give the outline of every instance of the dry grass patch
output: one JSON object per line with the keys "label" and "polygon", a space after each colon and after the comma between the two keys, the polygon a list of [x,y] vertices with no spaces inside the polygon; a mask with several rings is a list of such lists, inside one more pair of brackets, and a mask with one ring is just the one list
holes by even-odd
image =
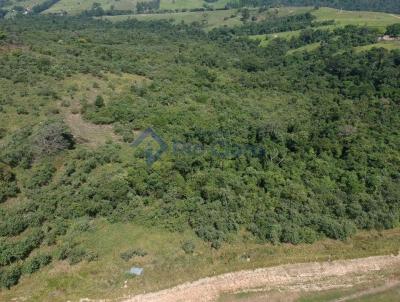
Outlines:
{"label": "dry grass patch", "polygon": [[60,103],[61,110],[65,121],[71,130],[78,143],[87,145],[94,147],[105,143],[109,140],[117,141],[121,141],[121,137],[115,134],[112,125],[96,125],[84,120],[81,114],[82,104],[93,104],[97,96],[101,95],[107,104],[111,99],[115,100],[120,95],[130,93],[131,87],[148,85],[150,80],[141,76],[124,73],[118,74],[107,73],[99,77],[88,74],[78,74],[66,79],[61,83],[62,99]]}
{"label": "dry grass patch", "polygon": [[64,119],[78,143],[88,145],[94,147],[105,143],[110,140],[119,141],[120,137],[115,134],[113,130],[113,126],[109,125],[96,125],[89,122],[83,120],[81,114],[66,113]]}

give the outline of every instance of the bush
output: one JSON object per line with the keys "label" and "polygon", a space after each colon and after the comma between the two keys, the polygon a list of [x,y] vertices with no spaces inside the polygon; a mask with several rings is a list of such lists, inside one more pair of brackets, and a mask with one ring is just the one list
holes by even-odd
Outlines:
{"label": "bush", "polygon": [[23,273],[29,274],[33,274],[35,272],[51,263],[52,257],[49,255],[41,254],[43,255],[38,255],[27,261],[24,265],[23,269]]}
{"label": "bush", "polygon": [[61,243],[63,244],[59,247],[57,252],[56,255],[57,260],[66,260],[69,256],[71,252],[76,246],[76,244],[72,242],[68,241],[63,243]]}
{"label": "bush", "polygon": [[29,128],[24,128],[13,133],[6,141],[5,146],[0,152],[1,157],[4,162],[9,165],[13,167],[20,165],[25,168],[29,168],[34,158],[32,150],[32,144],[30,144],[30,137],[33,131]]}
{"label": "bush", "polygon": [[296,226],[288,225],[290,226],[284,226],[283,229],[281,237],[281,241],[285,243],[299,244],[301,241],[301,240],[298,227]]}
{"label": "bush", "polygon": [[98,257],[97,253],[91,251],[87,251],[84,247],[80,246],[77,246],[76,243],[70,242],[65,242],[59,249],[57,255],[57,259],[60,260],[66,260],[68,261],[70,265],[74,265],[86,260],[90,262],[98,259]]}
{"label": "bush", "polygon": [[40,127],[33,136],[32,141],[36,155],[39,156],[50,155],[55,154],[63,150],[67,149],[71,149],[74,145],[74,140],[72,135],[66,126],[62,121],[56,120],[52,120],[54,121],[49,121],[42,125]]}
{"label": "bush", "polygon": [[99,95],[99,96],[96,97],[95,102],[96,103],[94,103],[97,108],[101,108],[104,107],[105,103],[103,97]]}
{"label": "bush", "polygon": [[75,223],[72,226],[72,231],[80,233],[85,232],[91,230],[91,227],[90,220],[86,217],[79,220]]}
{"label": "bush", "polygon": [[187,254],[193,254],[195,250],[195,244],[191,241],[186,241],[182,244],[181,248],[182,246],[183,251]]}
{"label": "bush", "polygon": [[90,262],[98,260],[98,254],[95,252],[91,251],[87,251],[86,253],[85,260],[89,262]]}
{"label": "bush", "polygon": [[[4,138],[6,136],[7,132],[8,131],[4,128],[0,128],[0,139]],[[1,105],[0,107],[0,114],[1,112]]]}
{"label": "bush", "polygon": [[4,164],[0,163],[0,203],[6,200],[7,198],[16,196],[17,192],[18,194],[18,189],[15,175],[12,171],[11,168]]}
{"label": "bush", "polygon": [[78,263],[86,259],[87,255],[87,253],[85,249],[81,247],[75,247],[68,251],[68,253],[67,258],[70,265],[73,265]]}
{"label": "bush", "polygon": [[391,36],[394,37],[400,37],[400,23],[398,23],[390,25],[387,27],[386,34]]}
{"label": "bush", "polygon": [[39,247],[43,239],[43,233],[39,230],[34,230],[31,234],[24,239],[16,242],[10,241],[0,241],[1,246],[0,253],[0,266],[5,266],[15,262],[19,260],[23,260],[28,257],[31,252],[38,247]]}
{"label": "bush", "polygon": [[10,289],[12,286],[17,285],[22,274],[21,269],[18,265],[15,265],[3,270],[4,271],[0,271],[0,288],[5,288]]}
{"label": "bush", "polygon": [[320,231],[326,235],[328,237],[333,239],[344,240],[355,233],[356,229],[355,225],[351,222],[346,220],[345,221],[341,221],[339,222],[330,218],[323,218],[320,222]]}
{"label": "bush", "polygon": [[49,184],[56,170],[54,166],[50,163],[46,162],[33,168],[33,173],[29,178],[26,184],[26,188],[33,189],[38,188]]}
{"label": "bush", "polygon": [[140,249],[130,249],[120,254],[120,258],[127,262],[128,261],[132,259],[132,258],[136,256],[143,257],[147,255],[147,252],[143,251],[145,250],[138,248]]}

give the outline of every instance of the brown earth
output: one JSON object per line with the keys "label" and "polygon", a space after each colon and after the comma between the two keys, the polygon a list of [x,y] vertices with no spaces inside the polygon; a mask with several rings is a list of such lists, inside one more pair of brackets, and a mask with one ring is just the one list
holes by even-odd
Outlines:
{"label": "brown earth", "polygon": [[[157,292],[143,294],[122,299],[123,302],[210,302],[218,300],[222,294],[258,291],[271,291],[286,292],[291,293],[285,295],[285,301],[293,301],[298,297],[295,293],[302,292],[312,292],[331,289],[351,287],[355,285],[367,282],[372,280],[376,281],[380,279],[384,280],[384,271],[400,267],[400,255],[398,256],[380,256],[350,260],[341,260],[332,262],[292,264],[260,269],[242,271],[201,279],[197,281],[183,284],[175,287]],[[279,300],[272,300],[268,299],[268,301],[281,301]],[[260,300],[250,300],[253,301],[262,301]]]}

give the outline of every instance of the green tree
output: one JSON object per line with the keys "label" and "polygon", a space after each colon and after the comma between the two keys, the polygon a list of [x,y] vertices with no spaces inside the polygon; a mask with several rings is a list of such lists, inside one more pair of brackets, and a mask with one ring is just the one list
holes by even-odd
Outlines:
{"label": "green tree", "polygon": [[104,107],[105,104],[104,99],[102,96],[98,95],[95,100],[95,105],[97,108],[101,108]]}
{"label": "green tree", "polygon": [[395,24],[390,25],[387,27],[386,34],[393,37],[400,37],[400,23],[397,23]]}

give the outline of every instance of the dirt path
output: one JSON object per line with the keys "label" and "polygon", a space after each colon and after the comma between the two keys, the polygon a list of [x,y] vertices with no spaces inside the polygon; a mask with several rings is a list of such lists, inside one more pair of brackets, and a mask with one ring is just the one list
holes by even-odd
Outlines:
{"label": "dirt path", "polygon": [[293,290],[314,291],[353,286],[355,281],[359,283],[368,279],[371,275],[400,265],[400,255],[398,256],[380,256],[350,260],[343,260],[330,262],[316,263],[293,264],[267,268],[230,273],[218,276],[201,279],[195,282],[187,283],[168,289],[153,293],[143,294],[124,299],[123,302],[212,302],[217,300],[221,294],[228,293],[236,293],[246,291],[269,290]]}

